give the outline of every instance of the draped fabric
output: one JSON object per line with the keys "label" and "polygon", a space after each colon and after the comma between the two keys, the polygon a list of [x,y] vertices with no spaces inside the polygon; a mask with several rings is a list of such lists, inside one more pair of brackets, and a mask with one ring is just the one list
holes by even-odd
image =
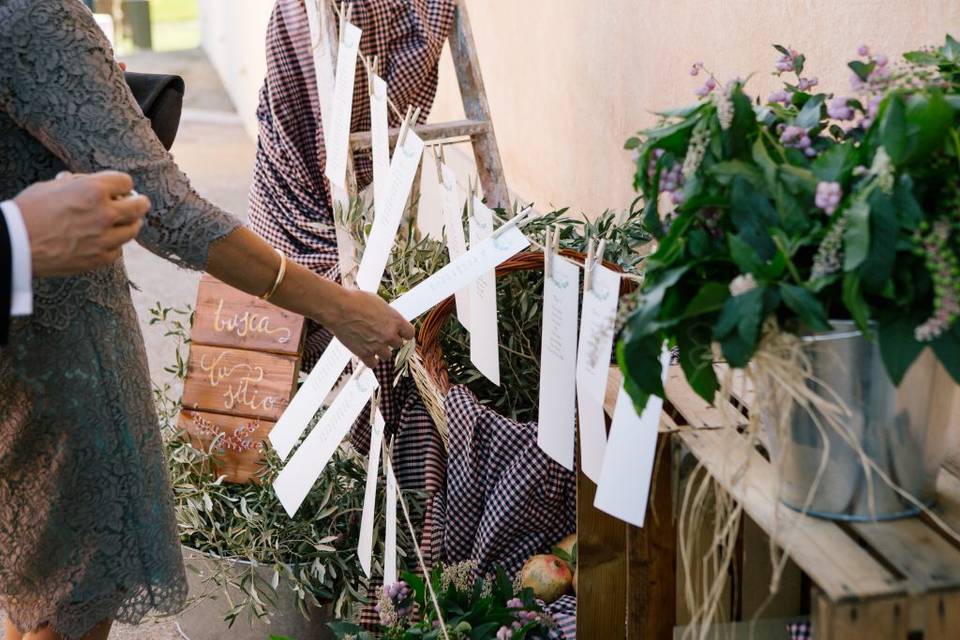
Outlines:
{"label": "draped fabric", "polygon": [[[303,0],[278,0],[269,22],[266,39],[267,74],[261,90],[258,110],[259,134],[255,173],[250,198],[250,227],[291,259],[334,281],[340,276],[331,200],[324,174],[326,156],[308,22]],[[436,92],[438,60],[454,20],[455,6],[454,0],[359,0],[353,3],[352,22],[363,30],[359,51],[366,57],[378,56],[391,101],[403,111],[409,105],[421,108],[420,122],[425,122]],[[369,131],[370,117],[366,73],[358,60],[351,131]],[[331,337],[317,325],[310,325],[303,367],[312,367]],[[360,189],[371,180],[370,155],[357,155],[355,162]],[[390,112],[389,126],[399,126],[399,118]]]}

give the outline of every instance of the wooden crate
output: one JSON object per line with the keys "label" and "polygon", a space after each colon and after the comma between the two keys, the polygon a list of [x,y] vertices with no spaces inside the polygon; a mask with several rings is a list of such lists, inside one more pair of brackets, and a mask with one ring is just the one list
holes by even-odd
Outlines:
{"label": "wooden crate", "polygon": [[[671,439],[701,460],[709,474],[744,507],[744,512],[767,535],[786,548],[808,579],[815,640],[960,640],[960,547],[927,517],[880,523],[838,523],[804,516],[778,503],[774,468],[759,451],[749,448],[739,431],[721,430],[718,410],[702,400],[689,388],[679,367],[671,367],[666,384],[667,397],[661,422],[661,442]],[[675,463],[669,446],[662,446],[651,494],[651,512],[644,530],[619,523],[592,508],[592,482],[580,476],[578,506],[580,590],[578,606],[578,636],[586,638],[628,638],[632,640],[671,640],[676,619],[676,543],[673,511],[677,501],[671,481]],[[960,475],[950,465],[941,472],[934,512],[955,530],[960,531]],[[744,415],[752,400],[752,390],[741,383],[736,390],[737,411]],[[619,372],[611,371],[610,388],[620,385]],[[949,409],[949,419],[960,423],[960,413]],[[946,407],[957,407],[947,393]],[[745,472],[739,462],[750,459]]]}

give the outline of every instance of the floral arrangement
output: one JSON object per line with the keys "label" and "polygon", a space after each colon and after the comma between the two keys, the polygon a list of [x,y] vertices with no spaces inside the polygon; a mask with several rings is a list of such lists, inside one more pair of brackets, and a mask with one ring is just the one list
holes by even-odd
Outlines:
{"label": "floral arrangement", "polygon": [[650,394],[664,395],[657,362],[663,343],[679,347],[679,361],[692,387],[710,402],[719,386],[712,364],[716,344],[725,360],[739,369],[750,363],[764,334],[773,329],[797,335],[831,330],[831,320],[852,319],[864,334],[877,339],[888,374],[897,385],[924,347],[930,347],[955,380],[960,381],[960,91],[960,43],[948,36],[943,46],[907,53],[899,65],[863,46],[849,66],[852,73],[849,93],[817,93],[818,79],[806,75],[806,57],[792,49],[777,45],[776,74],[785,80],[783,87],[764,100],[752,100],[740,78],[722,84],[699,62],[690,74],[707,76],[695,105],[662,113],[659,124],[627,140],[638,162],[634,182],[645,201],[644,227],[658,238],[658,249],[646,262],[646,281],[617,348],[631,397],[642,407]]}
{"label": "floral arrangement", "polygon": [[[478,567],[474,561],[434,567],[431,573],[429,588],[423,577],[406,572],[400,582],[382,588],[377,608],[382,626],[382,637],[388,640],[439,640],[448,637],[452,640],[488,638],[499,640],[547,640],[553,624],[529,588],[518,589],[500,567],[492,575],[474,578]],[[335,623],[329,625],[341,640],[371,640],[373,636],[354,625]],[[441,629],[441,621],[437,614],[437,605],[446,626],[446,636]],[[436,594],[436,607],[431,594]]]}
{"label": "floral arrangement", "polygon": [[[232,625],[239,617],[269,619],[273,613],[279,586],[286,585],[297,596],[296,604],[303,615],[309,615],[309,607],[331,602],[338,617],[353,617],[368,600],[367,582],[355,553],[366,481],[366,460],[346,444],[336,452],[294,520],[287,516],[271,485],[283,462],[272,451],[266,458],[261,481],[247,484],[228,484],[217,474],[213,460],[225,434],[214,440],[206,451],[195,448],[176,426],[181,404],[171,398],[172,390],[169,384],[153,389],[161,423],[173,490],[181,544],[214,558],[241,560],[240,565],[215,562],[204,564],[209,596],[222,592],[230,606],[224,620]],[[187,372],[182,350],[189,338],[192,311],[166,308],[158,304],[151,311],[150,324],[162,324],[175,346],[176,362],[165,369],[181,382]],[[404,558],[412,558],[412,542],[401,528],[398,543]],[[421,500],[409,500],[415,523],[422,520]],[[375,515],[375,527],[382,530],[384,519],[382,500]],[[383,558],[382,535],[376,535],[375,558]]]}

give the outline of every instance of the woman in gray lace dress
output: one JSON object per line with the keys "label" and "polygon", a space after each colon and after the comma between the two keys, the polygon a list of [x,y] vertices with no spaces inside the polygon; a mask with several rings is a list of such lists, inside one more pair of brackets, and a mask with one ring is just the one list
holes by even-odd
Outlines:
{"label": "woman in gray lace dress", "polygon": [[[123,264],[119,262],[80,277],[34,280],[34,316],[14,323],[9,346],[0,351],[0,607],[8,614],[7,640],[60,638],[93,640],[107,637],[111,621],[138,622],[147,612],[172,613],[182,608],[186,589],[160,437],[143,346]],[[203,269],[245,291],[259,295],[273,287],[281,259],[264,243],[229,216],[198,196],[162,147],[132,99],[107,42],[80,0],[0,0],[0,201],[11,197],[32,182],[52,177],[63,168],[83,173],[111,167],[132,174],[138,191],[150,197],[153,206],[138,240],[152,251],[186,268]],[[412,334],[412,328],[375,296],[347,291],[292,263],[272,301],[327,326],[369,365]]]}

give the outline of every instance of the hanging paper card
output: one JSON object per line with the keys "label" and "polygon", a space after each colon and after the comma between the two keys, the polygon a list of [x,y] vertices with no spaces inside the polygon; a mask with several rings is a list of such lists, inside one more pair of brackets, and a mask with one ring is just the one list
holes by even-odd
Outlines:
{"label": "hanging paper card", "polygon": [[384,585],[394,584],[398,581],[397,562],[397,497],[398,487],[389,455],[384,455],[386,480],[385,533]]}
{"label": "hanging paper card", "polygon": [[290,517],[294,516],[313,485],[334,453],[378,385],[376,378],[370,369],[363,368],[360,373],[354,375],[320,419],[315,427],[278,475],[274,483],[276,494]]}
{"label": "hanging paper card", "polygon": [[529,246],[529,241],[519,229],[513,226],[501,231],[496,235],[473,247],[464,255],[444,267],[395,300],[391,305],[396,310],[407,320],[412,320],[464,287],[483,274],[494,269],[500,264]]}
{"label": "hanging paper card", "polygon": [[576,367],[577,313],[579,305],[579,267],[555,254],[551,259],[551,276],[545,278],[541,348],[540,389],[538,421],[538,444],[545,453],[567,469],[573,470],[576,420],[575,392],[576,388]]}
{"label": "hanging paper card", "polygon": [[360,289],[373,292],[378,289],[392,249],[398,229],[422,155],[425,143],[410,129],[407,133],[404,143],[395,150],[390,166],[388,184],[383,189],[384,196],[383,205],[375,204],[375,216],[371,232],[367,240],[357,277],[357,284]]}
{"label": "hanging paper card", "polygon": [[270,434],[270,441],[281,458],[287,457],[342,375],[351,358],[351,352],[335,337],[330,343],[313,369],[280,418]]}
{"label": "hanging paper card", "polygon": [[[440,187],[444,224],[450,261],[455,260],[466,252],[467,248],[462,219],[463,215],[464,201],[459,192],[455,174],[446,164],[438,164],[442,179]],[[457,317],[462,326],[469,330],[469,287],[456,291],[456,301]]]}
{"label": "hanging paper card", "polygon": [[[654,395],[650,396],[641,415],[637,415],[633,402],[621,384],[612,422],[594,503],[596,508],[638,527],[643,527],[657,448],[657,440],[663,399]],[[671,354],[665,350],[661,357],[662,378],[665,380]]]}
{"label": "hanging paper card", "polygon": [[305,4],[312,48],[321,120],[325,131],[328,130],[327,119],[330,115],[335,82],[333,64],[332,52],[327,44],[327,39],[323,36],[329,32],[326,16],[328,15],[326,10],[319,10],[319,0],[306,0]]}
{"label": "hanging paper card", "polygon": [[[529,242],[519,229],[511,227],[494,238],[489,239],[432,275],[390,304],[407,320],[412,320],[471,282],[475,278],[500,264],[528,246]],[[351,354],[338,340],[334,338],[309,376],[278,421],[270,435],[271,443],[282,458],[286,458],[290,453],[314,416],[337,382],[350,360]]]}
{"label": "hanging paper card", "polygon": [[[470,359],[479,372],[496,385],[500,385],[499,358],[499,337],[498,330],[495,269],[490,269],[474,281],[469,288],[470,328]],[[493,212],[483,204],[479,197],[473,196],[473,214],[469,219],[470,245],[474,246],[490,237],[493,232]]]}
{"label": "hanging paper card", "polygon": [[584,292],[578,347],[576,383],[580,432],[581,466],[586,476],[595,482],[599,479],[606,442],[606,426],[603,407],[604,396],[611,357],[620,281],[619,275],[597,263],[592,273],[590,290]]}
{"label": "hanging paper card", "polygon": [[379,471],[379,465],[385,422],[379,409],[374,411],[371,423],[371,431],[365,492],[357,550],[359,562],[366,576],[371,578],[371,571],[373,544],[373,529]]}
{"label": "hanging paper card", "polygon": [[386,82],[378,76],[372,74],[372,91],[370,97],[371,123],[371,150],[373,169],[373,178],[375,218],[386,204],[386,188],[389,183],[390,158],[388,128],[388,111],[387,88]]}
{"label": "hanging paper card", "polygon": [[346,190],[346,177],[347,159],[357,59],[362,30],[344,20],[341,24],[341,31],[337,56],[336,79],[330,108],[333,112],[324,120],[325,128],[324,133],[326,156],[325,174],[332,184]]}

